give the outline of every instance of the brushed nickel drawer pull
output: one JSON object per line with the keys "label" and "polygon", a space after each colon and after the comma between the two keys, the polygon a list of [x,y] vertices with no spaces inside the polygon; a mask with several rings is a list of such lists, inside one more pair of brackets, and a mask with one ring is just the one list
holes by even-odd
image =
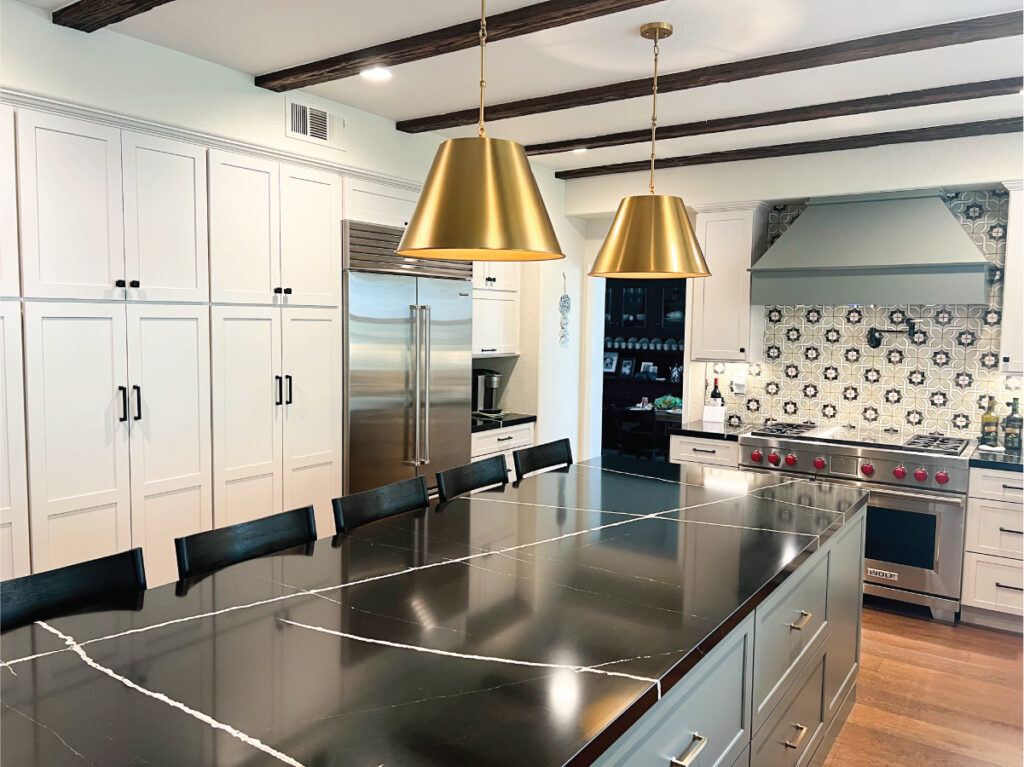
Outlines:
{"label": "brushed nickel drawer pull", "polygon": [[801,617],[796,621],[790,624],[789,625],[791,629],[797,630],[801,630],[807,626],[813,615],[813,613],[801,610]]}
{"label": "brushed nickel drawer pull", "polygon": [[999,588],[1021,592],[1024,592],[1024,588],[1016,586],[1004,584],[996,581],[995,586]]}
{"label": "brushed nickel drawer pull", "polygon": [[690,767],[694,761],[708,743],[708,738],[695,732],[691,742],[685,752],[670,760],[670,764],[676,767]]}
{"label": "brushed nickel drawer pull", "polygon": [[1000,526],[999,529],[1000,532],[1018,535],[1024,535],[1024,531],[1016,530],[1007,528]]}
{"label": "brushed nickel drawer pull", "polygon": [[796,749],[800,746],[809,728],[798,723],[794,723],[793,726],[800,731],[799,733],[793,742],[787,741],[784,742],[785,747]]}

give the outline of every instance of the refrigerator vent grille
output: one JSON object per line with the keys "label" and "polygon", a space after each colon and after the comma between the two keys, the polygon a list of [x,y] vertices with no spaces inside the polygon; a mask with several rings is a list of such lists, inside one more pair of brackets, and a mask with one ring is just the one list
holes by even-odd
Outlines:
{"label": "refrigerator vent grille", "polygon": [[400,256],[395,252],[404,233],[403,229],[346,220],[344,224],[345,256],[345,268],[350,270],[470,280],[472,276],[472,262],[419,259]]}

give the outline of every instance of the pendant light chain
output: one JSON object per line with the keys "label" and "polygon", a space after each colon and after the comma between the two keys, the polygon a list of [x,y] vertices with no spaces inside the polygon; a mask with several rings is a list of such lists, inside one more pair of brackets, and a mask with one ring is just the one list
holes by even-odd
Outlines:
{"label": "pendant light chain", "polygon": [[649,185],[650,194],[655,194],[655,150],[657,115],[657,104],[658,64],[660,49],[658,43],[658,35],[656,31],[653,39],[654,61],[653,92],[651,128],[650,180]]}
{"label": "pendant light chain", "polygon": [[486,0],[481,0],[481,19],[479,35],[480,43],[480,98],[478,128],[478,136],[482,138],[486,138],[486,132],[484,120],[484,96],[486,84],[485,77],[485,48],[487,36],[486,17],[485,4]]}

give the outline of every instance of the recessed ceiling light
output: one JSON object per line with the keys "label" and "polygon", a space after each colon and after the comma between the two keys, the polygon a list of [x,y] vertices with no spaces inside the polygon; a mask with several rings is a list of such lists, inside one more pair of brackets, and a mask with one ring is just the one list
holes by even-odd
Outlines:
{"label": "recessed ceiling light", "polygon": [[588,151],[588,147],[580,147],[572,150],[573,153],[580,154],[584,153]]}
{"label": "recessed ceiling light", "polygon": [[367,69],[360,72],[360,76],[367,80],[378,81],[386,81],[391,79],[392,75],[391,71],[383,67],[378,66]]}

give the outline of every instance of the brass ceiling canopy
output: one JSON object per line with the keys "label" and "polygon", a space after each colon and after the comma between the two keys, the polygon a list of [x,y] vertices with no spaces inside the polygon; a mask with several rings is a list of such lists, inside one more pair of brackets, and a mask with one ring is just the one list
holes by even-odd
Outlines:
{"label": "brass ceiling canopy", "polygon": [[523,147],[515,141],[487,138],[484,122],[484,54],[486,39],[485,0],[481,0],[480,49],[480,96],[478,137],[451,139],[441,143],[420,195],[414,213],[397,251],[400,255],[420,258],[471,261],[538,261],[564,258]]}
{"label": "brass ceiling canopy", "polygon": [[681,199],[676,196],[656,195],[654,181],[657,114],[658,41],[672,35],[672,25],[664,22],[654,22],[641,26],[641,36],[654,41],[654,65],[649,194],[623,198],[610,229],[589,276],[642,279],[647,278],[685,278],[711,276]]}

